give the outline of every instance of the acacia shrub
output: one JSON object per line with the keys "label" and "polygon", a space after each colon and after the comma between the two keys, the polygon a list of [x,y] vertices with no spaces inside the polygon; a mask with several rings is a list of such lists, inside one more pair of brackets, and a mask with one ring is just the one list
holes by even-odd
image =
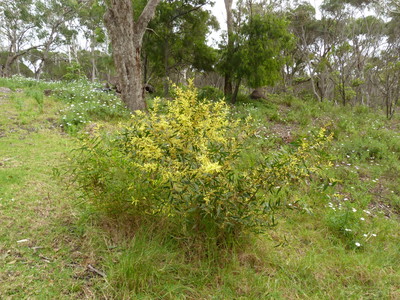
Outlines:
{"label": "acacia shrub", "polygon": [[88,139],[75,159],[75,167],[74,176],[82,188],[91,195],[96,205],[103,207],[114,207],[118,203],[122,205],[130,204],[130,211],[137,215],[162,216],[178,224],[184,235],[207,238],[220,242],[239,237],[241,233],[250,231],[257,232],[263,231],[274,224],[274,211],[280,204],[273,195],[281,187],[286,187],[308,178],[327,162],[321,151],[332,137],[323,130],[311,138],[304,138],[295,146],[277,154],[260,157],[257,166],[250,169],[239,167],[241,154],[252,131],[251,120],[234,119],[229,107],[222,101],[199,100],[197,91],[191,82],[188,88],[176,88],[175,99],[171,101],[155,100],[149,112],[135,111],[130,124],[122,126],[115,136],[105,135]]}

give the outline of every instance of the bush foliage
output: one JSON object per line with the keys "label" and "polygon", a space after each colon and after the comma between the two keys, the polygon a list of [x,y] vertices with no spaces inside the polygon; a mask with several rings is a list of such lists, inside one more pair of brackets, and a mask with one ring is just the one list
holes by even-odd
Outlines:
{"label": "bush foliage", "polygon": [[326,144],[332,137],[323,129],[313,137],[300,140],[297,144],[274,155],[270,154],[261,158],[257,166],[250,169],[238,168],[241,152],[246,151],[245,146],[247,139],[253,134],[248,119],[242,120],[234,119],[228,106],[222,101],[213,102],[198,99],[196,90],[191,83],[187,89],[176,88],[176,98],[172,101],[155,100],[149,112],[136,111],[132,117],[131,124],[122,126],[117,134],[105,134],[98,130],[94,137],[86,138],[79,154],[75,156],[75,170],[73,174],[81,187],[86,191],[97,206],[118,213],[129,210],[135,216],[163,216],[180,225],[183,235],[212,238],[218,241],[225,241],[229,238],[235,238],[245,231],[260,232],[274,224],[274,211],[279,205],[278,198],[273,196],[282,187],[290,186],[310,177],[328,163],[322,151]]}

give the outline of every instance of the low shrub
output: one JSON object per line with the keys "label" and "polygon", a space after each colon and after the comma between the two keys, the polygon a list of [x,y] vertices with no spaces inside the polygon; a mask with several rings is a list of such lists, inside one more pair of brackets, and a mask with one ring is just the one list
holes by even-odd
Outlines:
{"label": "low shrub", "polygon": [[328,162],[322,150],[333,137],[323,129],[310,138],[303,138],[298,143],[275,154],[270,153],[259,158],[257,166],[251,169],[237,168],[241,153],[251,132],[248,119],[244,120],[234,119],[228,106],[222,101],[199,100],[197,91],[191,83],[187,89],[177,88],[175,92],[176,99],[172,101],[155,100],[148,113],[137,111],[133,114],[130,124],[125,126],[115,135],[97,133],[95,137],[91,137],[85,140],[80,152],[75,157],[74,177],[96,206],[103,208],[122,211],[118,206],[130,203],[129,211],[137,216],[161,216],[169,219],[180,226],[183,235],[212,240],[218,243],[238,238],[242,232],[263,232],[270,226],[275,225],[274,212],[280,204],[273,194],[279,192],[280,188],[295,184],[302,180],[308,180]]}
{"label": "low shrub", "polygon": [[199,99],[217,100],[218,101],[224,99],[224,94],[220,89],[210,86],[206,86],[199,89],[198,95]]}

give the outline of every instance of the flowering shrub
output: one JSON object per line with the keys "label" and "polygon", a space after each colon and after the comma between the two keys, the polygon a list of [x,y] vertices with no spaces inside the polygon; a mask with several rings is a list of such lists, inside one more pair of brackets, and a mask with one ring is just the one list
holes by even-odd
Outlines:
{"label": "flowering shrub", "polygon": [[271,194],[272,188],[287,186],[308,178],[327,162],[321,151],[332,136],[327,134],[323,128],[315,137],[302,139],[294,149],[283,151],[271,157],[261,157],[258,167],[248,170],[237,168],[241,152],[250,133],[249,119],[242,121],[233,119],[228,106],[223,101],[213,102],[198,99],[196,90],[191,83],[187,90],[176,88],[176,99],[172,101],[155,100],[149,112],[136,111],[133,115],[131,125],[123,127],[115,137],[99,136],[86,140],[81,153],[76,157],[77,167],[75,177],[84,189],[96,199],[96,204],[108,207],[109,202],[125,204],[129,201],[136,214],[162,215],[181,224],[185,234],[211,237],[219,241],[236,236],[245,230],[260,232],[274,224],[273,212],[279,204]]}

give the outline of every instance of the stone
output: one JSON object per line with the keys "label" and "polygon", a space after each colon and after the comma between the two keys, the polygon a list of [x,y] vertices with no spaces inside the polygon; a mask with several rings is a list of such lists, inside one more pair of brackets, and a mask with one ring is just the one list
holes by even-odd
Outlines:
{"label": "stone", "polygon": [[6,87],[0,87],[0,93],[12,93],[12,90]]}
{"label": "stone", "polygon": [[251,93],[250,98],[253,99],[257,100],[258,99],[266,99],[266,97],[262,88],[258,88],[256,89]]}

